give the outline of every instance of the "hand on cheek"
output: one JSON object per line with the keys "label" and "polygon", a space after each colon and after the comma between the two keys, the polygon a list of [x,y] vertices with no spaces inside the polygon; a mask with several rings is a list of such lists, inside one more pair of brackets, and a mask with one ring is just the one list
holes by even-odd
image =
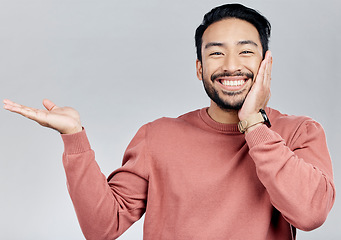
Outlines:
{"label": "hand on cheek", "polygon": [[258,113],[261,108],[265,108],[269,100],[271,95],[270,90],[271,79],[272,59],[271,51],[267,51],[264,60],[262,61],[252,87],[246,98],[242,107],[238,113],[239,120],[245,120],[250,116],[254,114]]}

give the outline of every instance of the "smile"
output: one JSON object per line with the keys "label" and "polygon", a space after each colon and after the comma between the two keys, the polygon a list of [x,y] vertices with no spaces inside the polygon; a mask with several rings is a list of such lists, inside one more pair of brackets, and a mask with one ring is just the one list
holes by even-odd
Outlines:
{"label": "smile", "polygon": [[229,77],[224,77],[216,78],[215,81],[220,87],[224,91],[233,92],[240,91],[245,88],[247,82],[250,79],[245,76],[227,76]]}
{"label": "smile", "polygon": [[245,80],[239,80],[235,81],[227,80],[221,80],[220,83],[225,86],[241,86],[245,84]]}

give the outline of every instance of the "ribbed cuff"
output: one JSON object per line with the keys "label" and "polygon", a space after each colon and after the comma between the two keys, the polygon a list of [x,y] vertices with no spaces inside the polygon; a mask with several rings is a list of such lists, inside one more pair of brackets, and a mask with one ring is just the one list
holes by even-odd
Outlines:
{"label": "ribbed cuff", "polygon": [[68,155],[81,153],[86,151],[91,150],[91,147],[86,134],[86,131],[83,129],[82,131],[74,134],[61,134],[62,139],[64,143],[64,153]]}
{"label": "ribbed cuff", "polygon": [[266,125],[263,125],[256,128],[252,131],[246,134],[245,138],[249,147],[250,148],[261,143],[262,143],[273,140],[274,136],[274,132],[267,127]]}

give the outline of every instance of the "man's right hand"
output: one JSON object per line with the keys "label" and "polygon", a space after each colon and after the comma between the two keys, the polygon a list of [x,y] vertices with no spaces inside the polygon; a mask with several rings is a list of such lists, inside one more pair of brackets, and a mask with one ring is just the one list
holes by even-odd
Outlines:
{"label": "man's right hand", "polygon": [[36,109],[24,106],[13,102],[7,99],[3,101],[4,105],[4,109],[20,114],[25,117],[35,121],[41,125],[45,127],[51,128],[56,130],[62,134],[71,134],[76,133],[82,131],[82,126],[80,121],[80,117],[78,112],[72,108],[68,107],[60,107],[56,106],[53,102],[47,99],[43,100],[43,104],[46,110],[40,109]]}

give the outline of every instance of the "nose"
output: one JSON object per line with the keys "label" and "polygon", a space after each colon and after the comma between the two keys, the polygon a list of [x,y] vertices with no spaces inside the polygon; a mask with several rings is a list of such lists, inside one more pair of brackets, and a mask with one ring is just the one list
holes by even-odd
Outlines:
{"label": "nose", "polygon": [[225,57],[222,68],[223,71],[226,72],[235,73],[233,72],[241,71],[242,67],[241,61],[240,61],[239,57],[232,54],[227,54]]}

